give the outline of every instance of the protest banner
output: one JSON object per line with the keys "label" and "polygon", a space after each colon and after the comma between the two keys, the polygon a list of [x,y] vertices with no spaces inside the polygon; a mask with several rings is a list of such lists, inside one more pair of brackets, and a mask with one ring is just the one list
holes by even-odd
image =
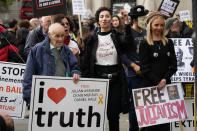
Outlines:
{"label": "protest banner", "polygon": [[25,64],[15,63],[4,62],[0,62],[0,111],[6,112],[8,114],[13,118],[16,119],[20,119],[24,118],[25,109],[26,105],[24,101],[23,102],[22,91],[22,82],[23,76],[25,69]]}
{"label": "protest banner", "polygon": [[102,79],[91,79],[81,78],[79,82],[76,85],[71,78],[63,77],[37,76],[33,76],[32,88],[31,101],[30,115],[28,131],[44,131],[42,130],[52,131],[56,130],[61,131],[93,131],[91,130],[98,131],[104,131],[106,118],[105,119],[107,109],[108,87],[109,81]]}
{"label": "protest banner", "polygon": [[175,52],[177,59],[177,67],[178,69],[176,73],[171,77],[171,81],[174,82],[194,82],[195,78],[195,74],[196,73],[192,72],[192,66],[191,68],[190,64],[193,59],[193,54],[194,50],[193,49],[193,43],[191,38],[172,38],[174,44]]}
{"label": "protest banner", "polygon": [[[188,118],[185,120],[181,121],[181,122],[183,126],[184,131],[193,131],[194,129],[194,112],[195,114],[194,109],[194,99],[190,99],[192,98],[188,99],[187,98],[185,99],[186,109],[188,113]],[[171,125],[171,131],[180,131],[180,128],[179,123],[177,120],[176,122],[172,122]]]}
{"label": "protest banner", "polygon": [[135,105],[136,113],[137,118],[139,127],[144,127],[156,125],[166,123],[182,120],[187,118],[187,114],[182,90],[180,82],[176,84],[169,84],[163,89],[159,91],[156,86],[137,89],[132,90],[133,94],[134,104]]}
{"label": "protest banner", "polygon": [[178,6],[180,1],[174,0],[163,0],[160,5],[159,9],[157,10],[162,14],[164,14],[162,15],[166,18],[173,17],[174,14]]}
{"label": "protest banner", "polygon": [[33,2],[33,8],[34,16],[37,17],[52,15],[58,14],[61,13],[66,13],[66,0],[35,0],[31,1]]}

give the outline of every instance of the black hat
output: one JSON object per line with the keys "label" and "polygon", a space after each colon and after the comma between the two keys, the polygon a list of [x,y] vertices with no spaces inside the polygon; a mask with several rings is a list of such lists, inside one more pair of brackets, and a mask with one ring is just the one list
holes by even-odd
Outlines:
{"label": "black hat", "polygon": [[143,8],[145,7],[141,5],[138,5],[130,9],[130,11],[128,15],[132,18],[136,18],[140,16],[144,16],[148,14],[149,11]]}

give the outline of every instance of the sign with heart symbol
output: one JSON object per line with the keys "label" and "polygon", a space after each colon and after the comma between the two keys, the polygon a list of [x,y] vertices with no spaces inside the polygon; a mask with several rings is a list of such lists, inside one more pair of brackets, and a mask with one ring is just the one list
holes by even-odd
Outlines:
{"label": "sign with heart symbol", "polygon": [[57,89],[55,88],[49,88],[47,93],[49,98],[57,104],[66,96],[66,89],[62,87],[61,87]]}

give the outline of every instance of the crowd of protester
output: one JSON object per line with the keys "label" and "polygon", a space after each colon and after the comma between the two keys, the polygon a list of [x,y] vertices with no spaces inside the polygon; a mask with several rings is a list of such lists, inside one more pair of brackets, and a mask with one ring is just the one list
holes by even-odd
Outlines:
{"label": "crowd of protester", "polygon": [[[131,8],[130,12],[122,12],[119,14],[113,14],[109,8],[103,7],[99,8],[96,13],[94,18],[84,18],[81,23],[82,25],[82,38],[80,34],[78,23],[76,16],[67,16],[63,14],[59,14],[54,16],[44,16],[40,18],[33,18],[29,20],[19,20],[11,19],[6,22],[0,22],[0,61],[22,63],[26,63],[26,70],[24,75],[23,90],[24,99],[29,105],[30,101],[32,75],[65,76],[73,77],[74,82],[78,82],[79,76],[90,78],[105,78],[110,79],[108,101],[107,115],[109,122],[109,131],[119,131],[119,113],[129,113],[130,131],[138,131],[138,127],[132,95],[132,89],[150,86],[157,86],[160,90],[170,83],[170,77],[177,71],[177,62],[175,53],[173,43],[169,38],[190,38],[193,33],[193,29],[187,26],[185,22],[181,22],[178,18],[168,18],[166,21],[161,14],[157,12],[150,12],[140,5]],[[144,128],[145,131],[164,130],[169,131],[169,124],[163,124],[165,125],[153,126],[149,128]],[[139,26],[140,21],[140,17],[144,17],[147,16],[146,27]]]}

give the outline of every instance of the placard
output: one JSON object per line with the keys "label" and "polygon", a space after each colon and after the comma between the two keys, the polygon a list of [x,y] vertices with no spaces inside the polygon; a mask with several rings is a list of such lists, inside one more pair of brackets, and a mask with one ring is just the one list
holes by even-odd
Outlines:
{"label": "placard", "polygon": [[191,18],[189,10],[185,10],[183,11],[179,11],[180,20],[183,22],[184,21],[191,21]]}
{"label": "placard", "polygon": [[178,6],[180,1],[174,0],[163,0],[161,3],[159,9],[157,10],[161,12],[160,13],[164,15],[165,18],[173,17],[174,14]]}
{"label": "placard", "polygon": [[60,13],[64,13],[62,14],[66,13],[66,0],[32,0],[33,4],[33,6],[34,16],[37,17],[52,15],[58,14]]}
{"label": "placard", "polygon": [[22,85],[23,76],[25,69],[26,65],[24,64],[16,63],[4,62],[0,62],[0,111],[6,112],[8,114],[13,118],[16,119],[23,119],[24,117],[25,109],[26,105],[24,101],[23,102],[22,91],[23,90]]}
{"label": "placard", "polygon": [[108,87],[109,81],[102,79],[91,79],[81,78],[79,82],[76,85],[73,81],[72,78],[62,77],[33,76],[30,113],[29,126],[28,131],[44,131],[42,130],[52,131],[56,130],[61,131],[93,131],[91,130],[98,131],[104,131],[105,127],[107,106]]}
{"label": "placard", "polygon": [[171,81],[174,82],[194,82],[195,78],[195,74],[196,73],[192,72],[192,66],[191,68],[190,64],[193,59],[194,52],[193,47],[193,43],[191,38],[172,38],[172,40],[174,44],[175,52],[177,59],[177,72],[171,77]]}
{"label": "placard", "polygon": [[135,89],[131,92],[133,92],[134,103],[139,127],[144,127],[156,125],[166,123],[177,121],[179,121],[187,118],[187,114],[182,90],[180,82],[176,84],[170,84],[165,86],[165,88],[159,91],[156,86],[152,87],[148,87],[137,89]]}
{"label": "placard", "polygon": [[72,4],[73,12],[74,15],[84,15],[85,13],[85,11],[84,0],[72,0]]}

